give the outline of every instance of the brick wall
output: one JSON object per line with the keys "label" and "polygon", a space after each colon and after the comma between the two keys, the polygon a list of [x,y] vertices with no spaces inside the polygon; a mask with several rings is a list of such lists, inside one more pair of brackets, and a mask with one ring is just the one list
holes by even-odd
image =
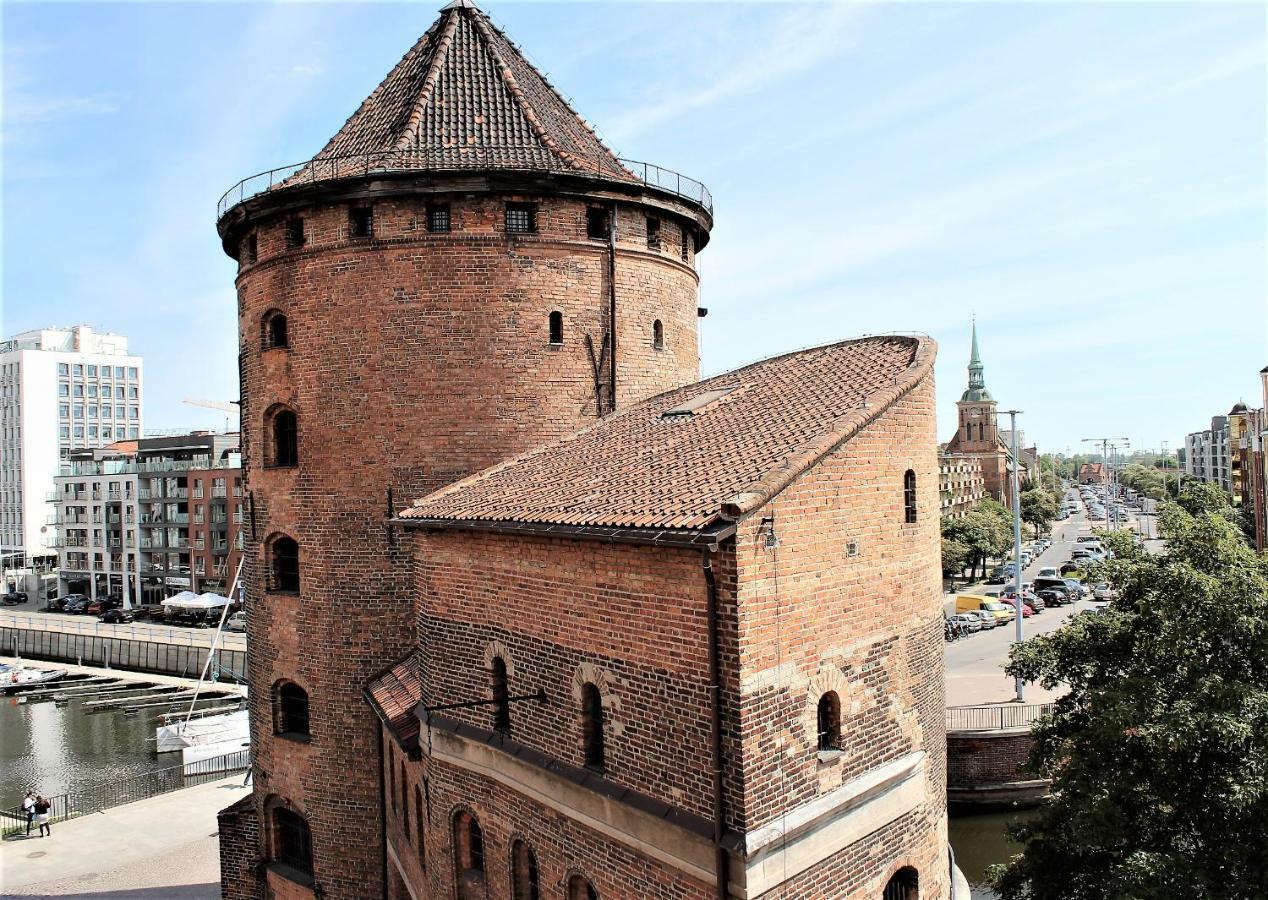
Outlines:
{"label": "brick wall", "polygon": [[950,788],[968,788],[990,785],[997,785],[1031,779],[1036,776],[1023,771],[1023,766],[1033,746],[1034,739],[1027,729],[1016,733],[1003,733],[987,735],[957,733],[949,734],[947,740],[947,783]]}
{"label": "brick wall", "polygon": [[222,900],[261,900],[262,889],[258,876],[259,843],[260,839],[259,821],[252,797],[243,798],[218,813],[219,846]]}
{"label": "brick wall", "polygon": [[[243,262],[238,281],[243,442],[248,544],[244,569],[248,598],[252,732],[258,810],[269,795],[284,797],[309,819],[318,881],[330,898],[381,894],[376,725],[360,693],[370,678],[414,646],[407,549],[386,524],[389,488],[397,508],[434,488],[595,420],[595,376],[607,321],[608,242],[586,239],[586,199],[579,197],[455,194],[373,199],[374,239],[349,236],[349,204],[321,204],[256,222],[258,261]],[[647,250],[642,207],[622,206],[617,262],[619,398],[629,400],[695,380],[697,372],[695,255],[684,265],[671,239],[660,252]],[[299,742],[272,735],[271,688],[282,677],[302,685],[311,699],[311,741]],[[265,543],[276,535],[290,535],[300,544],[301,588],[297,596],[265,591]],[[267,469],[265,414],[277,403],[297,412],[299,466]],[[505,234],[504,200],[537,201],[537,234]],[[288,316],[289,348],[264,348],[262,318],[275,308]],[[453,232],[430,235],[426,230],[427,203],[449,201]],[[286,244],[286,221],[296,213],[304,218],[305,245],[295,249]],[[548,344],[548,315],[556,309],[564,315],[564,345]],[[651,347],[651,323],[658,317],[665,323],[666,349]]]}
{"label": "brick wall", "polygon": [[[929,376],[859,433],[791,484],[756,516],[743,523],[736,539],[742,701],[740,715],[745,793],[744,826],[751,830],[877,766],[920,749],[928,753],[925,826],[905,831],[912,841],[902,850],[944,871],[947,847],[935,839],[945,820],[945,737],[942,650],[939,513],[933,381]],[[817,702],[826,691],[837,692],[842,710],[839,751],[821,758],[817,746]],[[904,474],[909,468],[917,474],[917,522],[905,523],[903,494]],[[765,535],[773,527],[777,546],[766,547]],[[875,866],[886,864],[892,855],[869,857]]]}

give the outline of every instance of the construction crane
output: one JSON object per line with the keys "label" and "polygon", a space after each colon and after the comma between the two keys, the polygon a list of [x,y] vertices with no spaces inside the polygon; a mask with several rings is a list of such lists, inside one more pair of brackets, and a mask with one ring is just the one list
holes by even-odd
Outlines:
{"label": "construction crane", "polygon": [[231,417],[240,415],[240,411],[239,404],[235,402],[228,403],[216,401],[186,398],[181,401],[188,405],[205,408],[220,410],[231,415],[226,415],[224,430],[228,432],[230,428]]}

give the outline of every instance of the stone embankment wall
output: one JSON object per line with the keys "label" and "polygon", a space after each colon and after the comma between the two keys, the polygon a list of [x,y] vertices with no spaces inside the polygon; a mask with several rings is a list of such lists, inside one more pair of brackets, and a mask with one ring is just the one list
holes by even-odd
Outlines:
{"label": "stone embankment wall", "polygon": [[[0,652],[28,659],[68,662],[84,665],[196,678],[200,675],[207,658],[208,647],[176,644],[161,641],[110,637],[101,635],[37,630],[0,626]],[[220,680],[246,681],[246,652],[242,650],[221,650],[216,654]]]}

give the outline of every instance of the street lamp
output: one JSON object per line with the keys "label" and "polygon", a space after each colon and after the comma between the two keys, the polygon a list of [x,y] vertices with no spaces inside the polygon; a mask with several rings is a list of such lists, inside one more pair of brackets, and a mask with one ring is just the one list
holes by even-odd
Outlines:
{"label": "street lamp", "polygon": [[[1081,440],[1086,443],[1102,443],[1102,464],[1106,473],[1106,485],[1107,494],[1112,494],[1110,477],[1111,473],[1109,458],[1110,441],[1120,442],[1124,446],[1130,446],[1129,439],[1125,437],[1121,438],[1102,438],[1085,438]],[[1107,531],[1112,530],[1110,522],[1110,500],[1107,495],[1105,517]],[[1115,449],[1119,446],[1115,444]]]}
{"label": "street lamp", "polygon": [[[1010,484],[1012,499],[1014,542],[1013,564],[1014,574],[1015,635],[1017,644],[1023,643],[1023,616],[1021,554],[1021,524],[1018,468],[1020,464],[1016,417],[1022,411],[1006,409],[1005,414],[1010,416],[1011,462]],[[1015,679],[1016,702],[1024,703],[1024,682],[1019,674]]]}

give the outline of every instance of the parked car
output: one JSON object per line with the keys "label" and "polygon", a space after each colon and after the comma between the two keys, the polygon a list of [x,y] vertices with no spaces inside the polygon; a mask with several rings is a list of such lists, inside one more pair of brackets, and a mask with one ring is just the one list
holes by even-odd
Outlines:
{"label": "parked car", "polygon": [[122,600],[110,598],[98,598],[97,600],[91,601],[85,611],[86,614],[99,616],[109,610],[122,608],[123,605]]}
{"label": "parked car", "polygon": [[1046,607],[1053,608],[1068,604],[1070,602],[1068,593],[1066,591],[1054,588],[1047,588],[1039,591],[1037,597],[1044,603]]}
{"label": "parked car", "polygon": [[1097,601],[1107,601],[1117,598],[1117,593],[1108,583],[1099,583],[1093,587],[1092,592],[1093,599]]}
{"label": "parked car", "polygon": [[967,633],[974,633],[982,630],[984,626],[982,619],[976,615],[971,615],[967,613],[960,613],[950,617],[951,623],[958,623]]}
{"label": "parked car", "polygon": [[[1021,605],[1023,619],[1028,618],[1034,615],[1034,609],[1028,604],[1024,602]],[[1001,602],[1013,609],[1015,615],[1016,605],[1016,601],[1012,598],[1002,598]]]}
{"label": "parked car", "polygon": [[1074,599],[1078,599],[1086,597],[1090,597],[1090,587],[1082,582],[1074,579],[1066,579],[1067,586],[1071,589]]}
{"label": "parked car", "polygon": [[1037,578],[1055,578],[1059,577],[1059,571],[1057,567],[1045,567],[1040,569],[1036,577]]}
{"label": "parked car", "polygon": [[49,599],[47,608],[55,611],[68,612],[67,608],[68,604],[86,599],[84,595],[72,593]]}
{"label": "parked car", "polygon": [[165,617],[165,608],[160,604],[142,604],[134,609],[134,614],[137,619],[148,619],[157,622],[162,622]]}
{"label": "parked car", "polygon": [[993,614],[1001,623],[1011,622],[1016,616],[1016,610],[1011,606],[999,601],[986,601],[981,604],[982,609]]}
{"label": "parked car", "polygon": [[229,616],[225,624],[225,630],[237,632],[246,632],[247,620],[245,611],[238,611]]}
{"label": "parked car", "polygon": [[992,613],[985,610],[972,610],[960,614],[974,617],[979,620],[981,630],[989,630],[1003,623]]}
{"label": "parked car", "polygon": [[111,624],[130,623],[134,621],[134,613],[130,610],[119,608],[112,608],[106,610],[98,619],[103,623]]}
{"label": "parked car", "polygon": [[15,606],[27,602],[27,595],[23,592],[9,592],[0,597],[0,605],[9,606]]}
{"label": "parked car", "polygon": [[990,574],[984,582],[989,585],[1004,584],[1008,577],[1008,574],[1001,569]]}
{"label": "parked car", "polygon": [[92,601],[82,595],[74,599],[68,598],[63,606],[63,611],[69,614],[85,614]]}

